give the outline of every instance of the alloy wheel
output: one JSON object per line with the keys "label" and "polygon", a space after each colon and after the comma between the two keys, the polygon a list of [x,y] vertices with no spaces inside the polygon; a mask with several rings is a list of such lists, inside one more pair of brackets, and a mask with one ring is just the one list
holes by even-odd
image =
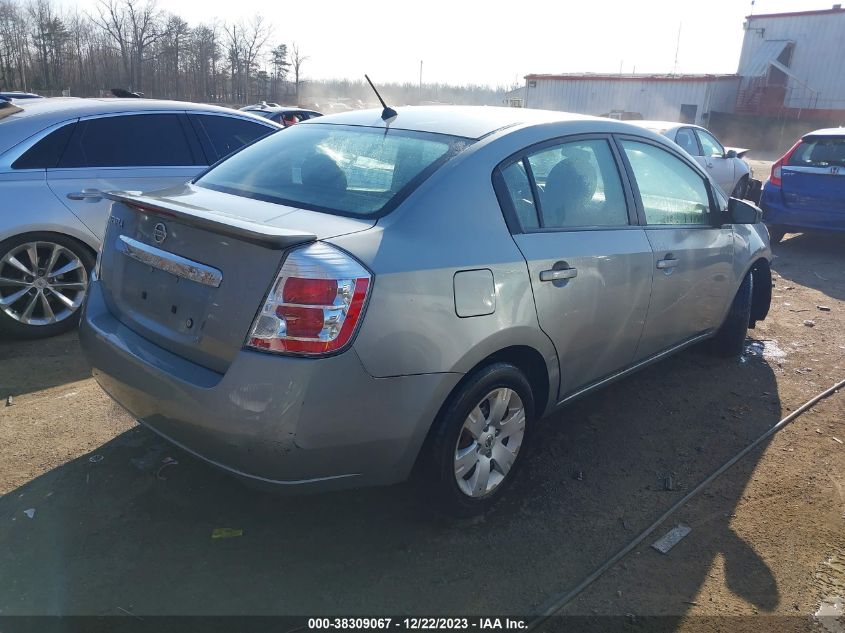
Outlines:
{"label": "alloy wheel", "polygon": [[485,396],[470,412],[463,425],[456,444],[454,460],[454,473],[459,489],[467,496],[477,498],[491,494],[507,477],[515,462],[524,438],[526,422],[525,408],[518,394],[510,388],[497,388]]}
{"label": "alloy wheel", "polygon": [[25,325],[36,326],[54,324],[65,320],[74,315],[82,304],[88,285],[88,273],[79,256],[63,245],[47,241],[33,241],[15,246],[0,258],[0,309],[13,319]]}

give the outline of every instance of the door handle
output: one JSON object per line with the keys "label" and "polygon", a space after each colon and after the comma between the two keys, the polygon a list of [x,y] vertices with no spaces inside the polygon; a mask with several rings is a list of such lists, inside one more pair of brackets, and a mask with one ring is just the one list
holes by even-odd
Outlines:
{"label": "door handle", "polygon": [[71,200],[75,200],[79,201],[84,200],[98,201],[102,199],[103,194],[100,190],[94,189],[84,189],[80,192],[76,192],[68,193],[66,197]]}
{"label": "door handle", "polygon": [[552,281],[572,279],[577,277],[577,268],[567,268],[565,269],[553,269],[540,272],[540,281],[546,282],[547,281]]}
{"label": "door handle", "polygon": [[674,258],[669,257],[656,261],[656,267],[662,270],[673,269],[679,265],[679,260]]}
{"label": "door handle", "polygon": [[713,168],[713,163],[711,162],[707,162],[706,164],[707,168]]}

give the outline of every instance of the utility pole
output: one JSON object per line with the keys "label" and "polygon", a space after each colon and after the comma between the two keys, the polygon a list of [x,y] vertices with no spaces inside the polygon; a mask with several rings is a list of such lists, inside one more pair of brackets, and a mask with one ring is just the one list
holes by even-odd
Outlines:
{"label": "utility pole", "polygon": [[678,35],[677,38],[675,56],[673,70],[672,75],[677,74],[678,65],[678,61],[680,41],[681,34],[682,22],[680,22],[679,25]]}

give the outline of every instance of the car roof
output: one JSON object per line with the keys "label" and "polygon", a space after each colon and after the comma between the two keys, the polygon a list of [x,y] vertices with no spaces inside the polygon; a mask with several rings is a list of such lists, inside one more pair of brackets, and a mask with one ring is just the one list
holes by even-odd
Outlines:
{"label": "car roof", "polygon": [[332,124],[388,128],[450,135],[472,139],[478,139],[501,129],[515,126],[579,120],[592,120],[606,122],[611,120],[564,112],[516,108],[484,106],[404,106],[395,109],[399,115],[388,123],[381,119],[382,109],[365,109],[326,115],[302,123],[306,125]]}
{"label": "car roof", "polygon": [[687,127],[699,129],[706,129],[697,125],[677,122],[654,120],[630,120],[626,122],[634,125],[662,133],[674,129],[682,127]]}
{"label": "car roof", "polygon": [[33,116],[74,118],[72,117],[124,112],[145,111],[187,110],[192,111],[208,111],[232,114],[240,111],[214,105],[168,100],[142,99],[132,98],[92,98],[59,97],[28,100],[24,103],[19,104],[24,110],[15,117],[20,118]]}
{"label": "car roof", "polygon": [[251,119],[269,126],[281,128],[278,124],[258,115],[214,105],[165,100],[130,98],[88,98],[61,97],[37,99],[14,100],[15,111],[0,119],[0,155],[27,138],[53,125],[81,117],[122,113],[168,111],[181,111],[215,113]]}
{"label": "car roof", "polygon": [[0,91],[0,98],[11,99],[31,99],[36,98],[40,99],[45,98],[40,95],[34,93],[30,93],[18,91]]}
{"label": "car roof", "polygon": [[828,128],[816,130],[812,132],[806,134],[801,138],[823,136],[840,137],[845,136],[845,127],[840,127],[838,128]]}
{"label": "car roof", "polygon": [[297,112],[315,112],[317,111],[295,106],[263,106],[258,105],[254,106],[247,106],[239,111],[252,112],[269,112],[273,113],[286,111]]}

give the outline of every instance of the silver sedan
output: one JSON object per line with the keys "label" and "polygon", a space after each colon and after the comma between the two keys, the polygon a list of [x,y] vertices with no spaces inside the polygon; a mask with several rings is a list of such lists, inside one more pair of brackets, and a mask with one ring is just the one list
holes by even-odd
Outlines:
{"label": "silver sedan", "polygon": [[217,165],[193,183],[146,196],[116,192],[99,267],[85,310],[80,337],[99,384],[143,424],[176,444],[247,481],[285,489],[322,489],[396,483],[414,474],[443,508],[464,515],[483,511],[504,492],[525,460],[525,447],[542,418],[579,397],[688,346],[704,341],[718,354],[737,357],[742,351],[747,329],[766,316],[771,294],[769,240],[755,205],[724,196],[705,170],[667,138],[623,122],[559,113],[506,108],[420,107],[350,112],[311,120],[262,140]]}
{"label": "silver sedan", "polygon": [[91,99],[53,98],[0,102],[0,319],[0,333],[30,337],[54,335],[75,326],[104,231],[110,205],[102,190],[119,189],[146,191],[184,183],[221,158],[260,137],[282,128],[269,120],[215,106],[139,99]]}
{"label": "silver sedan", "polygon": [[664,135],[676,143],[696,160],[708,173],[725,194],[740,198],[746,198],[752,191],[753,172],[743,157],[749,150],[742,148],[725,148],[714,135],[704,128],[696,125],[659,121],[641,121],[637,120],[628,122]]}

